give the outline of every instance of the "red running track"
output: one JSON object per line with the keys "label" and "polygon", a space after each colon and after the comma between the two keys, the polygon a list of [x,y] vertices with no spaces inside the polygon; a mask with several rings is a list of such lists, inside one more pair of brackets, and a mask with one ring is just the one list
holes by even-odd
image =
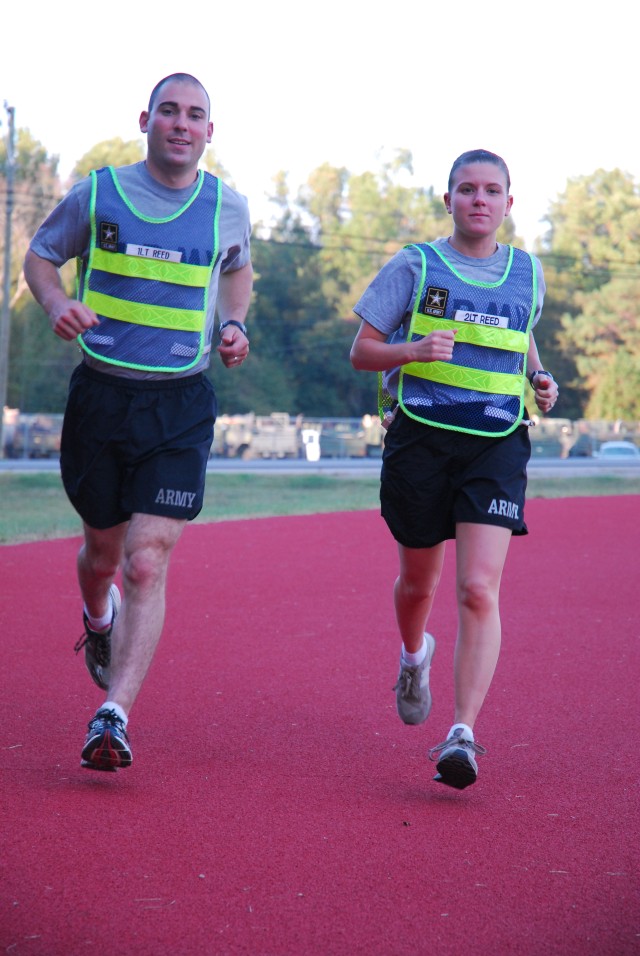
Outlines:
{"label": "red running track", "polygon": [[435,784],[425,751],[445,737],[452,718],[452,651],[455,632],[452,545],[432,623],[439,643],[432,672],[434,711],[423,727],[404,727],[394,712],[398,648],[390,590],[396,573],[396,549],[377,512],[364,512],[189,526],[171,564],[166,632],[130,722],[133,767],[110,775],[80,769],[79,758],[87,721],[102,698],[71,649],[82,628],[74,578],[77,539],[0,548],[2,590],[1,901],[0,952],[18,955],[253,956],[392,956],[396,954],[565,956],[623,956],[640,953],[638,751],[638,563],[639,497],[530,501],[528,507],[529,538],[514,539],[503,584],[503,652],[475,735],[488,749],[477,784],[461,793]]}

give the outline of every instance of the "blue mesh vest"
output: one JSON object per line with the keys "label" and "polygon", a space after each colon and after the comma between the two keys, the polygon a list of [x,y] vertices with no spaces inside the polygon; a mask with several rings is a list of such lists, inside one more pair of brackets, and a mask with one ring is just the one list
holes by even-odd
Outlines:
{"label": "blue mesh vest", "polygon": [[421,253],[422,274],[406,341],[413,341],[438,329],[455,328],[456,334],[452,358],[449,362],[410,363],[401,367],[398,386],[398,402],[405,413],[415,419],[434,426],[472,434],[499,437],[513,432],[523,418],[526,377],[526,357],[529,347],[529,333],[537,307],[537,275],[533,258],[527,253],[510,246],[507,266],[501,279],[490,284],[465,279],[436,248],[427,243],[412,246]]}
{"label": "blue mesh vest", "polygon": [[91,173],[92,186],[90,211],[91,233],[90,251],[85,273],[79,277],[78,297],[98,315],[101,323],[79,336],[80,345],[87,353],[104,362],[144,371],[175,372],[187,370],[197,364],[204,351],[206,313],[210,279],[218,258],[218,227],[221,204],[221,185],[217,178],[200,170],[192,197],[174,214],[164,219],[151,219],[136,210],[123,191],[112,166]]}

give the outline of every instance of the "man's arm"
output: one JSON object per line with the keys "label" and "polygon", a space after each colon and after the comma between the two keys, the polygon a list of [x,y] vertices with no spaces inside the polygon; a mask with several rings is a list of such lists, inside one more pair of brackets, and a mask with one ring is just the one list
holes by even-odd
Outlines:
{"label": "man's arm", "polygon": [[93,311],[77,300],[69,298],[64,290],[58,269],[54,264],[29,250],[26,255],[24,265],[24,276],[34,297],[48,315],[54,332],[63,339],[69,341],[74,339],[88,328],[99,324],[99,320]]}

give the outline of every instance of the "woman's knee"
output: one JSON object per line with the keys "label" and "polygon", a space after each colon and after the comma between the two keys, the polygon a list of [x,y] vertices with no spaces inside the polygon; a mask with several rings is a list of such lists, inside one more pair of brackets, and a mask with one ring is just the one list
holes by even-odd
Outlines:
{"label": "woman's knee", "polygon": [[499,583],[497,584],[491,579],[476,575],[469,575],[458,582],[457,587],[458,602],[460,606],[476,614],[485,614],[494,611],[498,604],[499,590]]}
{"label": "woman's knee", "polygon": [[400,575],[396,582],[396,591],[406,599],[414,603],[432,600],[437,589],[439,579],[439,575],[431,575],[424,577],[419,577],[408,575]]}

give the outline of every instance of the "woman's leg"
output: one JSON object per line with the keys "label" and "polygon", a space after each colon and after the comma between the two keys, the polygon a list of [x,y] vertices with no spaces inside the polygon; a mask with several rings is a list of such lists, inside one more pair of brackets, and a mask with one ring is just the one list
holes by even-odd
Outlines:
{"label": "woman's leg", "polygon": [[394,602],[396,617],[400,633],[405,649],[410,653],[415,653],[420,650],[423,644],[425,627],[432,608],[436,590],[440,579],[445,553],[445,541],[431,548],[409,548],[399,545],[400,573],[394,585]]}
{"label": "woman's leg", "polygon": [[501,626],[499,608],[499,595],[501,579],[511,537],[510,529],[487,525],[459,523],[456,530],[457,571],[458,631],[454,659],[455,691],[455,722],[465,724],[472,729],[488,692],[497,664],[501,641]]}

